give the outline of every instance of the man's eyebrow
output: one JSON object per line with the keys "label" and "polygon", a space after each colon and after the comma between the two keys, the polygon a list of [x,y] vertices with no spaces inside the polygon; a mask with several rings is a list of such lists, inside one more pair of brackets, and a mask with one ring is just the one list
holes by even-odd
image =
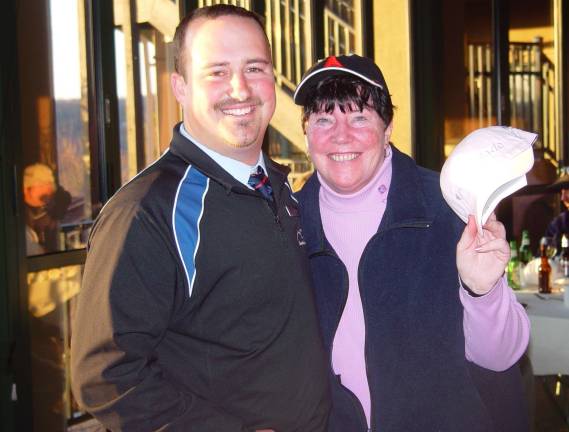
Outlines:
{"label": "man's eyebrow", "polygon": [[216,67],[221,67],[229,65],[229,62],[213,62],[203,65],[203,69],[211,68]]}
{"label": "man's eyebrow", "polygon": [[254,58],[246,61],[246,64],[259,63],[270,65],[271,63],[270,61],[265,58]]}
{"label": "man's eyebrow", "polygon": [[[205,69],[217,67],[223,67],[227,66],[231,63],[230,62],[224,61],[221,61],[217,62],[211,62],[204,65],[203,64],[203,69]],[[254,58],[246,60],[246,64],[251,64],[260,63],[266,65],[271,65],[271,61],[266,59],[267,58]]]}

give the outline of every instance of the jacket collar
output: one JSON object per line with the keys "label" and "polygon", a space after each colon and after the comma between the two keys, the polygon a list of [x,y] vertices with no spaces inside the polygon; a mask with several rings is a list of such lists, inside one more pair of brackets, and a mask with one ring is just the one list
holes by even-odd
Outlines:
{"label": "jacket collar", "polygon": [[[379,233],[395,228],[413,224],[432,222],[434,215],[431,209],[429,209],[425,195],[426,191],[419,175],[419,169],[412,159],[398,150],[392,145],[393,156],[392,161],[393,166],[391,183],[385,212],[378,230]],[[310,255],[323,252],[333,253],[332,247],[325,238],[320,212],[319,199],[320,184],[316,174],[313,174],[299,193],[302,220],[303,232],[307,241],[308,251]]]}
{"label": "jacket collar", "polygon": [[[208,177],[220,184],[229,192],[234,191],[242,192],[249,189],[239,182],[210,157],[195,145],[192,141],[188,139],[180,133],[181,122],[174,126],[173,133],[173,137],[170,146],[170,151],[176,156],[182,159],[188,164],[194,165]],[[263,154],[267,169],[267,173],[274,188],[279,185],[285,182],[290,169],[275,162]]]}
{"label": "jacket collar", "polygon": [[419,168],[413,159],[398,150],[392,144],[393,158],[393,162],[392,179],[388,197],[386,210],[379,228],[379,232],[384,231],[402,225],[433,220],[434,215],[427,202],[425,185],[421,179],[419,172]]}

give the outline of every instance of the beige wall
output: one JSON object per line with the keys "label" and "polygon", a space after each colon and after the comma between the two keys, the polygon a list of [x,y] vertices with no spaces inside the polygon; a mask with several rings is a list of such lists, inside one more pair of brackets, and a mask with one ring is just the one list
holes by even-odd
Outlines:
{"label": "beige wall", "polygon": [[375,48],[374,57],[376,62],[381,68],[392,96],[393,103],[397,107],[394,117],[394,129],[392,137],[392,141],[399,149],[412,156],[412,103],[411,82],[410,31],[409,0],[374,0],[374,40]]}

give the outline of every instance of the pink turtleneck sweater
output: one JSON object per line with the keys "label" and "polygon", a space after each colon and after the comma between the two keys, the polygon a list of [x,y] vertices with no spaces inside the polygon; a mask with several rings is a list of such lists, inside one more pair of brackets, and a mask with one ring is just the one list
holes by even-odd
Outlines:
{"label": "pink turtleneck sweater", "polygon": [[[346,267],[349,278],[349,289],[346,304],[335,335],[332,351],[332,366],[335,373],[340,375],[342,384],[352,391],[359,399],[363,407],[369,427],[371,414],[370,392],[367,379],[364,350],[365,346],[365,324],[357,276],[359,262],[364,249],[370,239],[377,231],[386,207],[392,172],[392,153],[390,148],[382,165],[372,180],[363,188],[354,194],[344,195],[333,191],[319,174],[321,186],[319,197],[322,222],[326,237]],[[483,367],[496,371],[505,370],[517,361],[526,349],[529,338],[529,319],[502,277],[488,294],[480,297],[472,297],[461,287],[459,294],[464,310],[463,324],[465,335],[465,348],[466,358]]]}

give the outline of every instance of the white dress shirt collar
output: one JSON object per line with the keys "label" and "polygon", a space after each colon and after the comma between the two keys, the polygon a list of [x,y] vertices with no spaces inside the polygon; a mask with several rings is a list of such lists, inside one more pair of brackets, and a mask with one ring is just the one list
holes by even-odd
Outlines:
{"label": "white dress shirt collar", "polygon": [[226,171],[238,181],[248,187],[252,189],[248,184],[248,181],[251,173],[255,171],[257,166],[260,165],[268,176],[267,170],[262,152],[259,153],[259,157],[257,163],[252,166],[223,155],[200,143],[189,134],[182,123],[180,127],[180,133],[195,144],[199,148],[217,163],[220,167]]}

